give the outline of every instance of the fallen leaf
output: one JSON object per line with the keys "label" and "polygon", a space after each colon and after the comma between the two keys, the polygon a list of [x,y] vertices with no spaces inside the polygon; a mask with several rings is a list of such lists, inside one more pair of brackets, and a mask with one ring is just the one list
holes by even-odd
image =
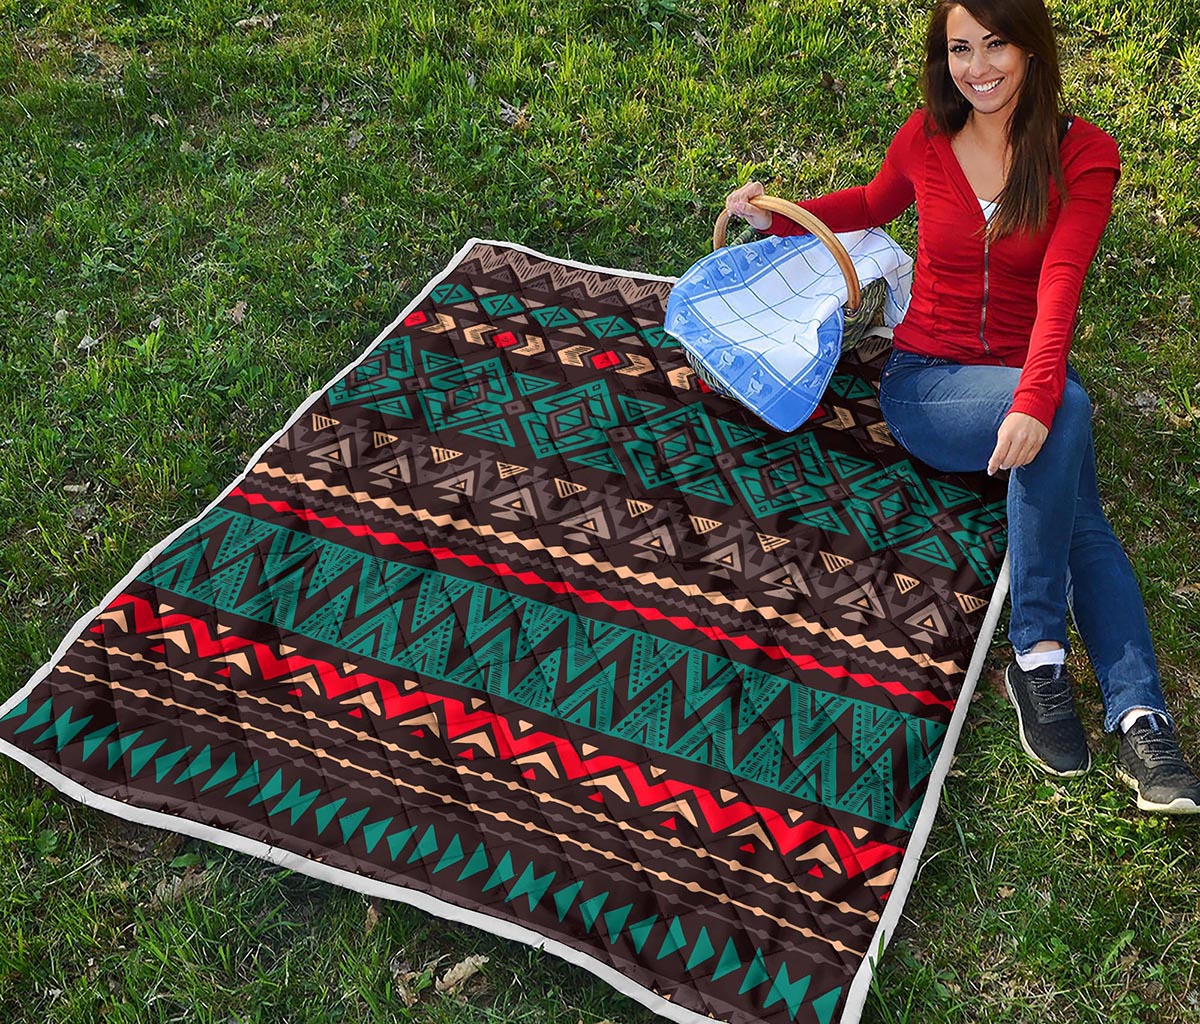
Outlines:
{"label": "fallen leaf", "polygon": [[436,992],[451,994],[465,982],[475,975],[490,959],[486,955],[479,954],[468,957],[448,969],[437,981],[435,986]]}
{"label": "fallen leaf", "polygon": [[235,325],[242,325],[245,319],[248,305],[245,301],[240,300],[232,307],[225,310],[226,314]]}
{"label": "fallen leaf", "polygon": [[418,983],[422,976],[422,972],[413,970],[408,962],[404,960],[402,953],[397,953],[390,961],[390,971],[398,993],[405,1006],[410,1008],[418,1002],[420,987]]}
{"label": "fallen leaf", "polygon": [[151,331],[156,331],[163,325],[163,318],[160,316],[156,316],[149,322],[148,329]]}
{"label": "fallen leaf", "polygon": [[364,934],[369,936],[378,925],[380,917],[376,902],[373,900],[368,903],[366,910],[364,929]]}
{"label": "fallen leaf", "polygon": [[87,333],[80,341],[78,345],[78,349],[86,351],[90,349],[99,343],[99,339],[96,338]]}
{"label": "fallen leaf", "polygon": [[62,490],[66,493],[76,494],[81,493],[85,493],[88,489],[88,484],[85,483],[81,484],[67,484],[63,485]]}
{"label": "fallen leaf", "polygon": [[207,873],[202,869],[187,868],[182,875],[172,876],[162,879],[156,887],[148,909],[155,910],[176,902],[187,894],[203,888],[207,883]]}
{"label": "fallen leaf", "polygon": [[168,126],[168,121],[160,115],[156,113],[149,115],[149,121],[154,125],[161,128],[164,128]]}
{"label": "fallen leaf", "polygon": [[348,150],[354,150],[363,139],[364,137],[362,133],[356,129],[350,132],[347,139],[346,145]]}
{"label": "fallen leaf", "polygon": [[844,94],[845,90],[844,84],[835,78],[827,72],[822,72],[819,82],[820,87],[826,90],[831,91],[836,95],[840,96]]}
{"label": "fallen leaf", "polygon": [[1014,888],[1006,886],[1001,886],[998,890],[999,897],[1003,899],[1008,899],[1014,896],[1016,891]]}
{"label": "fallen leaf", "polygon": [[196,151],[196,149],[188,140],[183,140],[180,144],[178,152],[181,154],[189,154]]}
{"label": "fallen leaf", "polygon": [[61,326],[66,324],[68,317],[68,312],[64,309],[59,308],[54,315],[55,323]]}
{"label": "fallen leaf", "polygon": [[237,21],[234,26],[244,32],[248,32],[254,29],[259,28],[270,30],[280,17],[278,14],[259,14]]}
{"label": "fallen leaf", "polygon": [[1158,402],[1158,398],[1155,392],[1147,390],[1136,392],[1132,397],[1133,404],[1142,412],[1152,412],[1157,406]]}
{"label": "fallen leaf", "polygon": [[526,107],[518,107],[501,98],[499,114],[500,120],[505,124],[517,129],[527,128],[529,124]]}

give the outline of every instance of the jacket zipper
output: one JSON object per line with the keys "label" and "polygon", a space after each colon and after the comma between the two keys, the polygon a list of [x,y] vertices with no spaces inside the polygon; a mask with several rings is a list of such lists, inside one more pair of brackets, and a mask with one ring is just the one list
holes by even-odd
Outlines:
{"label": "jacket zipper", "polygon": [[983,283],[983,297],[979,333],[979,338],[985,353],[990,354],[990,349],[985,337],[985,329],[988,297],[989,293],[989,235],[988,228],[985,221],[984,246]]}

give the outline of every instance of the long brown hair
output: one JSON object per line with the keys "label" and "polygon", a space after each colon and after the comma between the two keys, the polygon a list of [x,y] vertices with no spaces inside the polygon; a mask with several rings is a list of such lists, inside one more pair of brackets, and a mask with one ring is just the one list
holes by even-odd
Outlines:
{"label": "long brown hair", "polygon": [[1043,0],[939,0],[928,25],[922,86],[926,108],[936,131],[951,137],[964,126],[972,106],[955,85],[949,72],[946,27],[949,11],[959,5],[989,31],[1032,55],[1007,128],[1012,163],[988,230],[992,238],[1019,232],[1037,233],[1047,224],[1049,178],[1054,177],[1061,198],[1066,199],[1059,147],[1065,123],[1060,71],[1055,36]]}

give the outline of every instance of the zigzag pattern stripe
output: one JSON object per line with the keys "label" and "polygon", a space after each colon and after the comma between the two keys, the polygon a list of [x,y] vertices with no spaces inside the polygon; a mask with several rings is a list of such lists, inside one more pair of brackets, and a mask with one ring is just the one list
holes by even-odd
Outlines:
{"label": "zigzag pattern stripe", "polygon": [[782,612],[769,605],[756,605],[745,598],[731,598],[719,592],[709,591],[646,571],[639,571],[599,559],[586,552],[574,552],[557,545],[547,545],[535,537],[524,537],[514,532],[497,530],[489,525],[473,523],[446,513],[438,514],[361,491],[352,491],[344,485],[331,485],[322,480],[260,462],[253,467],[252,472],[341,498],[348,498],[360,504],[367,504],[444,529],[449,528],[495,539],[504,544],[544,553],[556,559],[569,559],[580,565],[627,580],[679,592],[685,596],[700,598],[712,604],[728,607],[737,613],[757,615],[767,622],[780,621],[815,636],[822,636],[855,649],[865,649],[926,668],[933,668],[948,678],[961,678],[964,668],[953,660],[935,660],[925,653],[912,651],[813,622],[793,613]]}
{"label": "zigzag pattern stripe", "polygon": [[[536,833],[574,847],[583,852],[596,855],[608,863],[621,864],[635,873],[686,888],[690,892],[708,897],[717,903],[734,906],[783,929],[796,932],[808,938],[828,945],[836,951],[862,957],[865,953],[850,948],[839,940],[832,940],[808,928],[771,913],[765,909],[732,899],[727,893],[707,890],[694,882],[684,883],[667,872],[655,870],[571,836],[543,827],[532,821],[517,822],[508,814],[474,802],[457,800],[451,794],[435,794],[443,804],[453,804],[468,810],[475,815],[492,818],[503,823],[515,824],[529,833]],[[121,682],[62,666],[59,670],[93,686],[99,685],[141,700],[154,702],[249,733],[257,733],[268,739],[274,739],[273,732],[201,707],[189,705],[170,697],[162,697],[142,687],[128,686]],[[365,768],[339,754],[292,739],[287,743],[290,749],[308,754],[319,760],[327,760],[351,771],[357,771],[373,779],[422,795],[432,795],[428,787],[372,769]],[[121,741],[132,745],[138,733]]]}
{"label": "zigzag pattern stripe", "polygon": [[459,554],[443,546],[434,547],[421,541],[406,540],[394,533],[382,533],[362,524],[348,523],[339,516],[326,516],[237,487],[230,494],[245,500],[249,506],[265,505],[275,512],[291,515],[306,523],[314,523],[330,530],[342,529],[357,537],[369,537],[381,544],[399,546],[411,552],[427,554],[439,561],[456,561],[470,568],[486,568],[498,577],[512,577],[525,585],[546,587],[556,594],[569,594],[588,604],[599,604],[620,612],[634,613],[645,620],[667,622],[684,632],[696,631],[708,638],[727,643],[740,650],[759,652],[774,660],[787,660],[803,670],[820,672],[833,679],[846,680],[865,688],[880,687],[893,696],[910,697],[927,706],[940,706],[952,712],[956,702],[941,698],[929,691],[914,691],[897,680],[881,680],[867,673],[851,672],[840,666],[825,665],[809,655],[796,654],[778,645],[765,646],[744,635],[735,636],[718,627],[697,623],[687,616],[668,615],[653,607],[607,598],[594,589],[579,588],[560,580],[548,580],[531,571],[516,570],[503,563],[489,563],[474,554]]}
{"label": "zigzag pattern stripe", "polygon": [[[555,707],[564,716],[578,714],[594,732],[634,739],[644,747],[723,770],[786,794],[799,792],[823,805],[907,831],[919,810],[921,786],[932,764],[920,738],[933,722],[898,711],[884,711],[855,698],[829,695],[799,682],[743,667],[723,657],[675,644],[696,673],[697,692],[686,701],[704,703],[738,679],[740,691],[753,683],[771,699],[790,693],[792,745],[812,751],[790,774],[780,771],[785,723],[781,722],[749,752],[734,756],[733,745],[751,740],[745,715],[761,716],[760,697],[739,697],[735,733],[731,695],[671,741],[668,736],[673,708],[671,684],[663,684],[618,723],[613,717],[614,702],[630,703],[639,693],[613,660],[602,666],[596,659],[645,636],[635,630],[579,616],[473,581],[384,560],[227,509],[217,509],[166,547],[160,561],[139,575],[144,583],[344,649],[348,655],[362,652],[342,636],[351,601],[372,603],[384,596],[376,580],[398,579],[386,592],[394,597],[395,586],[421,580],[419,599],[410,608],[404,648],[369,651],[377,660],[406,669],[418,663],[424,676],[461,686],[502,691],[506,698],[536,709],[553,700],[558,677],[572,688]],[[516,641],[530,643],[526,620],[531,615],[569,633],[565,659],[542,661],[525,682],[535,687],[527,696],[510,682],[512,644],[506,631],[483,640],[482,620],[515,615],[524,608]],[[839,778],[838,728],[833,720],[849,708],[871,724],[871,752],[886,747],[854,780]],[[450,666],[446,630],[461,628],[452,604],[468,593],[481,621],[464,635],[475,647],[459,665]],[[339,592],[337,601],[324,601],[302,621],[297,607],[302,593],[311,597],[336,578],[356,576],[359,583]],[[240,597],[253,569],[256,548],[271,539],[250,598]],[[384,624],[394,634],[401,603],[397,603]],[[912,793],[904,806],[897,806],[896,795],[902,788]],[[593,653],[581,661],[574,653],[584,643]],[[863,762],[857,756],[844,770],[857,772]],[[271,569],[271,562],[288,563],[286,570]]]}
{"label": "zigzag pattern stripe", "polygon": [[[635,802],[646,808],[685,798],[713,835],[726,834],[751,819],[761,823],[782,857],[820,838],[828,839],[850,878],[904,852],[902,847],[872,840],[858,843],[838,828],[809,820],[789,824],[778,811],[742,800],[725,803],[703,788],[668,778],[650,781],[641,766],[608,753],[586,758],[563,738],[539,731],[515,733],[505,718],[483,708],[468,711],[465,703],[419,689],[403,695],[395,682],[358,670],[345,677],[333,665],[297,651],[282,655],[261,642],[246,640],[231,630],[214,638],[206,621],[174,610],[158,616],[145,599],[122,594],[98,619],[99,628],[110,622],[122,630],[178,644],[187,653],[233,667],[268,682],[286,682],[298,678],[319,679],[325,698],[341,702],[367,689],[380,695],[385,718],[397,719],[423,711],[436,703],[445,709],[444,718],[448,738],[469,735],[485,728],[495,731],[495,749],[514,759],[552,747],[557,761],[569,779],[595,778],[617,770],[632,789]],[[374,741],[373,734],[358,729],[359,738]]]}

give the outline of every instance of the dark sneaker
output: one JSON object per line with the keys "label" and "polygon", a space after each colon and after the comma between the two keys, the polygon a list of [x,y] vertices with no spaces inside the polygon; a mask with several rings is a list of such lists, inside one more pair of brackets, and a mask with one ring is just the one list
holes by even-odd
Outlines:
{"label": "dark sneaker", "polygon": [[1064,665],[1044,666],[1025,673],[1014,660],[1007,669],[1005,680],[1007,693],[1016,710],[1021,744],[1026,753],[1047,772],[1062,777],[1073,777],[1084,773],[1091,767],[1091,753],[1074,705],[1070,675]]}
{"label": "dark sneaker", "polygon": [[1117,771],[1119,777],[1137,792],[1137,807],[1143,810],[1171,814],[1200,814],[1200,780],[1185,762],[1172,727],[1155,715],[1146,715],[1133,724],[1120,738]]}

